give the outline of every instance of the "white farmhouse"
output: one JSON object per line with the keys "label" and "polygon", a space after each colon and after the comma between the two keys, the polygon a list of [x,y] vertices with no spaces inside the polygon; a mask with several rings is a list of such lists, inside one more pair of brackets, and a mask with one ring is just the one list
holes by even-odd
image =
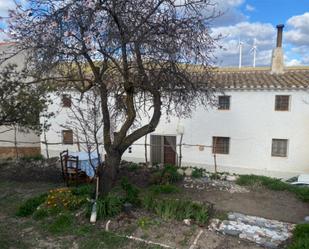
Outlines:
{"label": "white farmhouse", "polygon": [[[196,166],[212,170],[217,166],[218,171],[287,177],[302,173],[309,173],[309,67],[284,68],[283,62],[282,39],[282,26],[278,26],[278,32],[277,47],[274,49],[271,68],[220,69],[214,72],[214,88],[223,90],[225,94],[217,93],[218,106],[206,109],[198,108],[189,119],[180,119],[172,116],[169,121],[163,116],[155,132],[136,142],[124,155],[123,159],[139,162],[145,162],[146,158],[151,164],[162,163],[182,164],[180,166]],[[74,151],[78,150],[74,130],[62,128],[66,122],[70,108],[58,97],[51,108],[59,114],[52,121],[52,128],[46,135],[48,142],[56,144],[49,147],[50,155],[57,155],[61,150],[68,149]],[[42,149],[42,154],[46,150],[45,145]]]}

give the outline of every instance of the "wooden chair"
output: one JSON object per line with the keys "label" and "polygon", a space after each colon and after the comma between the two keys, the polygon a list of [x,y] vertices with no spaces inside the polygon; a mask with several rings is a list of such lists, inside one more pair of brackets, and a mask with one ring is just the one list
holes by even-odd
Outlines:
{"label": "wooden chair", "polygon": [[62,170],[62,174],[64,181],[67,186],[72,182],[76,184],[80,182],[84,182],[87,177],[86,173],[82,171],[79,168],[79,160],[78,156],[72,156],[68,154],[68,150],[67,150],[60,153],[60,158]]}

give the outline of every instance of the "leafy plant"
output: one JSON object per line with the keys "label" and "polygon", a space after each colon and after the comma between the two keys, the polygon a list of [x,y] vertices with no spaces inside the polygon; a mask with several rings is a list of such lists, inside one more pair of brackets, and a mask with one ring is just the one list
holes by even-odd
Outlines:
{"label": "leafy plant", "polygon": [[123,190],[124,190],[126,194],[125,199],[125,201],[137,206],[138,206],[142,203],[141,202],[139,198],[139,192],[140,192],[138,188],[130,183],[126,177],[124,177],[121,182],[121,186]]}
{"label": "leafy plant", "polygon": [[128,171],[134,172],[138,170],[140,168],[138,164],[134,163],[130,163],[127,167]]}
{"label": "leafy plant", "polygon": [[[117,196],[111,194],[103,198],[99,198],[96,203],[97,211],[97,215],[98,219],[104,219],[110,217],[116,216],[117,215],[122,211],[123,201]],[[92,205],[89,205],[88,212],[89,217],[92,209]]]}
{"label": "leafy plant", "polygon": [[16,214],[16,215],[20,217],[24,217],[32,215],[42,203],[44,203],[47,197],[47,194],[42,194],[42,195],[35,197],[29,199],[24,202],[19,208]]}
{"label": "leafy plant", "polygon": [[154,185],[150,187],[150,191],[156,194],[165,193],[163,194],[176,193],[180,191],[180,189],[179,188],[173,185],[167,184],[163,185]]}
{"label": "leafy plant", "polygon": [[71,189],[72,194],[78,196],[87,196],[91,197],[94,194],[95,190],[94,185],[90,184],[85,184],[80,186],[79,186]]}
{"label": "leafy plant", "polygon": [[68,188],[60,188],[56,189],[50,190],[45,204],[47,208],[57,210],[75,210],[79,208],[84,204],[88,201],[87,200],[85,196],[81,195],[73,195],[72,191]]}
{"label": "leafy plant", "polygon": [[192,172],[192,178],[202,178],[203,176],[204,169],[198,168],[194,168]]}
{"label": "leafy plant", "polygon": [[183,176],[177,172],[177,167],[173,165],[168,164],[164,166],[164,168],[154,173],[151,178],[150,182],[153,184],[172,184],[177,182],[183,179]]}
{"label": "leafy plant", "polygon": [[208,214],[208,207],[200,203],[185,200],[171,199],[156,199],[151,195],[149,195],[144,197],[143,201],[143,205],[146,209],[155,213],[161,217],[165,219],[174,219],[176,220],[191,219],[201,225],[205,225],[207,222],[209,217]]}

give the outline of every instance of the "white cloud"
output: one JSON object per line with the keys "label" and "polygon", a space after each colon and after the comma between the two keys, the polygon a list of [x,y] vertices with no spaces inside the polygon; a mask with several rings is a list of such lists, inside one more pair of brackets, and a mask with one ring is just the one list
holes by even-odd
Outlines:
{"label": "white cloud", "polygon": [[246,4],[246,10],[250,12],[251,12],[255,11],[255,7],[249,4]]}
{"label": "white cloud", "polygon": [[8,15],[7,11],[8,13],[8,9],[10,9],[14,8],[15,4],[13,0],[0,0],[0,16],[2,16],[6,17]]}
{"label": "white cloud", "polygon": [[287,23],[288,25],[289,31],[286,32],[285,37],[286,35],[286,40],[290,43],[297,46],[308,46],[309,49],[309,12],[307,12],[302,15],[294,16],[289,19],[288,19]]}
{"label": "white cloud", "polygon": [[225,49],[216,51],[216,55],[218,59],[217,64],[223,66],[237,66],[239,62],[239,40],[243,41],[242,66],[252,66],[253,62],[253,55],[251,51],[253,44],[254,38],[258,42],[256,43],[258,50],[257,49],[256,65],[261,66],[269,65],[271,61],[271,51],[275,44],[275,40],[276,34],[275,28],[270,24],[264,23],[258,23],[242,22],[235,25],[226,26],[214,28],[212,29],[213,35],[223,34],[223,38],[220,42],[220,45]]}
{"label": "white cloud", "polygon": [[287,66],[298,66],[302,65],[302,62],[300,60],[296,59],[290,59],[292,60],[288,60],[285,64]]}

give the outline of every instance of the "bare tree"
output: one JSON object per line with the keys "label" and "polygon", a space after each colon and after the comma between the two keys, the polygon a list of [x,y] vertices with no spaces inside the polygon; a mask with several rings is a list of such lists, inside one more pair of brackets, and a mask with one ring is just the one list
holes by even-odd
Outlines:
{"label": "bare tree", "polygon": [[88,152],[89,158],[90,163],[93,168],[94,172],[96,172],[95,168],[97,165],[92,165],[91,154],[95,152],[98,157],[100,165],[101,163],[101,146],[103,143],[103,126],[101,108],[101,102],[100,97],[98,92],[94,88],[83,94],[82,98],[76,96],[71,96],[71,104],[70,111],[68,114],[68,118],[66,122],[63,126],[65,128],[74,130],[80,147],[85,151]]}
{"label": "bare tree", "polygon": [[198,106],[205,106],[212,102],[213,90],[209,87],[210,71],[213,51],[216,47],[216,39],[210,36],[209,23],[216,15],[212,10],[210,0],[50,0],[29,0],[28,7],[18,6],[16,10],[10,12],[9,29],[12,40],[16,41],[20,51],[28,51],[27,66],[32,78],[45,82],[51,82],[55,85],[65,88],[74,88],[83,93],[91,89],[99,92],[104,132],[103,136],[106,160],[99,170],[101,195],[108,193],[115,178],[122,155],[132,143],[156,129],[163,111],[168,115],[188,116]]}

